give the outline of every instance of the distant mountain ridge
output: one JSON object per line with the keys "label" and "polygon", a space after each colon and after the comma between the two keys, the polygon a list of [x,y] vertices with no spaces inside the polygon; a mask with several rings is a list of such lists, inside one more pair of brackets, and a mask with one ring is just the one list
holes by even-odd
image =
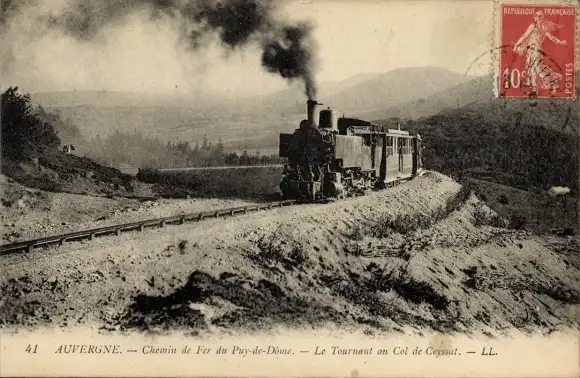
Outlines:
{"label": "distant mountain ridge", "polygon": [[474,78],[467,78],[457,85],[437,92],[428,96],[423,97],[395,106],[385,107],[381,109],[357,113],[362,118],[373,120],[395,117],[406,119],[415,119],[436,114],[447,109],[462,107],[474,103],[491,100],[493,96],[493,80],[491,76],[486,75]]}
{"label": "distant mountain ridge", "polygon": [[330,106],[353,115],[358,115],[370,111],[390,107],[398,106],[423,97],[429,96],[460,84],[464,79],[464,75],[452,72],[443,68],[433,67],[412,67],[397,69],[346,89],[332,96],[328,100]]}
{"label": "distant mountain ridge", "polygon": [[[222,139],[226,148],[243,149],[276,149],[278,133],[293,130],[306,113],[306,97],[297,84],[280,92],[245,98],[227,98],[211,92],[202,92],[187,96],[150,95],[127,92],[82,91],[34,93],[31,97],[33,101],[49,109],[55,110],[78,125],[83,135],[88,137],[105,136],[117,129],[140,132],[147,136],[169,141],[187,140],[193,142],[206,136],[211,140]],[[321,83],[317,100],[335,109],[340,114],[355,116],[365,111],[377,111],[386,107],[402,106],[426,96],[431,96],[459,85],[466,79],[463,75],[436,67],[411,67],[398,69],[385,73],[366,73],[336,82]]]}
{"label": "distant mountain ridge", "polygon": [[[209,100],[226,103],[251,102],[256,98],[281,97],[296,97],[292,100],[302,100],[304,96],[302,89],[293,87],[269,94],[253,96],[229,97],[218,92],[213,92],[206,89],[194,95],[187,95],[182,93],[166,94],[141,93],[128,91],[82,90],[56,91],[37,92],[31,94],[32,101],[44,107],[62,107],[85,106],[105,107],[128,106],[184,106],[188,104],[195,107],[195,102],[201,100],[205,101]],[[364,73],[342,80],[321,83],[321,86],[326,94],[333,94],[351,86],[370,80],[381,75],[380,73]]]}
{"label": "distant mountain ridge", "polygon": [[[467,113],[474,114],[480,114],[487,122],[498,122],[508,119],[517,119],[519,123],[541,126],[549,129],[573,133],[580,132],[579,118],[580,106],[578,102],[564,99],[498,99],[493,96],[493,78],[489,75],[475,78],[443,91],[398,106],[388,107],[380,110],[358,114],[363,118],[371,120],[382,120],[394,118],[419,120],[423,118],[438,115],[462,117]],[[576,93],[580,92],[580,83],[576,83]],[[580,72],[576,72],[576,77],[580,77]]]}
{"label": "distant mountain ridge", "polygon": [[[386,73],[364,73],[339,81],[320,83],[318,100],[332,107],[345,111],[361,111],[361,109],[379,108],[389,105],[401,104],[455,86],[463,80],[463,75],[436,67],[412,67],[396,69]],[[244,98],[229,98],[219,93],[206,90],[191,95],[177,94],[156,94],[119,91],[78,90],[72,91],[40,92],[31,95],[33,101],[44,107],[62,107],[85,106],[105,107],[126,106],[185,106],[202,109],[220,106],[242,107],[247,111],[255,108],[262,109],[294,108],[293,103],[305,103],[305,94],[296,86],[278,92]]]}

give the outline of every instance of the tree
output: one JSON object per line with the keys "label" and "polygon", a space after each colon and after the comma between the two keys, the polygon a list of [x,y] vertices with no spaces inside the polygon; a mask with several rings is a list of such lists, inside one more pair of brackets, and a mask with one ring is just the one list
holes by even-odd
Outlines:
{"label": "tree", "polygon": [[47,122],[54,127],[61,141],[67,144],[70,143],[82,143],[80,130],[70,119],[66,119],[62,117],[59,110],[52,110],[51,112],[47,112],[42,106],[38,105],[34,110],[36,114],[43,122]]}
{"label": "tree", "polygon": [[57,148],[61,143],[53,126],[36,115],[31,104],[29,94],[18,94],[18,87],[10,87],[1,95],[1,126],[2,148],[2,155],[16,159],[20,159],[28,155],[32,155],[48,148]]}

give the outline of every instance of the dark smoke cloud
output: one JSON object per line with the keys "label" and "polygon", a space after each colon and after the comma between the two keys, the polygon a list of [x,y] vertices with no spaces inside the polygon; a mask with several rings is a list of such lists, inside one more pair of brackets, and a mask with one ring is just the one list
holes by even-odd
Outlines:
{"label": "dark smoke cloud", "polygon": [[314,99],[316,95],[316,87],[314,81],[312,69],[313,58],[312,54],[314,42],[310,39],[311,31],[311,26],[307,24],[301,24],[294,26],[289,26],[285,27],[280,31],[280,35],[265,44],[262,57],[262,65],[270,72],[278,72],[282,77],[290,79],[300,78],[304,81],[306,88],[306,94],[309,99]]}
{"label": "dark smoke cloud", "polygon": [[26,5],[30,1],[24,0],[0,0],[0,32],[7,21],[9,19],[16,14],[20,9]]}
{"label": "dark smoke cloud", "polygon": [[[68,0],[67,6],[62,10],[45,14],[41,21],[51,28],[55,28],[80,40],[89,41],[95,38],[102,29],[116,23],[122,23],[130,15],[136,12],[145,10],[150,12],[151,18],[168,17],[179,24],[182,40],[190,49],[197,49],[210,42],[216,33],[223,46],[233,50],[252,44],[258,44],[263,48],[262,61],[264,68],[269,72],[276,73],[289,80],[299,79],[305,83],[307,96],[313,97],[316,91],[313,73],[315,45],[312,40],[311,34],[312,28],[304,24],[293,25],[282,21],[278,21],[275,14],[274,0],[91,0]],[[4,24],[12,16],[22,9],[22,5],[16,6],[17,0],[2,0],[0,24]],[[30,2],[35,0],[25,0],[21,3]]]}

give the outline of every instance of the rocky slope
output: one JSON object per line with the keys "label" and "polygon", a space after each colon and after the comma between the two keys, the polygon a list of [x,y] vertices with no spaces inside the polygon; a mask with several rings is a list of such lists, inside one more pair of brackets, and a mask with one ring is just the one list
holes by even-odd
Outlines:
{"label": "rocky slope", "polygon": [[0,324],[4,327],[90,326],[106,330],[151,331],[176,330],[189,333],[234,331],[283,326],[295,327],[332,326],[364,328],[368,332],[423,332],[434,330],[450,333],[481,333],[497,335],[516,329],[525,332],[577,329],[580,312],[580,267],[574,263],[578,240],[572,236],[558,238],[559,248],[547,239],[524,230],[509,229],[509,224],[456,182],[440,174],[430,173],[395,188],[336,203],[290,207],[228,219],[209,220],[195,225],[174,226],[141,234],[131,234],[66,245],[62,248],[2,257]]}

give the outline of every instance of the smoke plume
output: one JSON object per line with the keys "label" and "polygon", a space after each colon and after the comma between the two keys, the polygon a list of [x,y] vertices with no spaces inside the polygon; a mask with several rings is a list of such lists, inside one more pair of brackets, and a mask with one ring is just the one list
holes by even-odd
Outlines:
{"label": "smoke plume", "polygon": [[306,88],[306,94],[309,99],[314,99],[316,95],[316,87],[314,81],[312,69],[312,61],[313,41],[309,38],[311,30],[310,26],[306,24],[300,24],[295,26],[287,26],[282,29],[279,36],[265,44],[262,56],[262,65],[270,72],[278,72],[282,77],[291,79],[300,78],[304,81]]}
{"label": "smoke plume", "polygon": [[[197,50],[212,42],[216,34],[225,49],[234,50],[253,44],[259,45],[262,49],[262,65],[266,71],[278,74],[288,80],[300,80],[304,83],[307,96],[311,98],[317,93],[313,76],[315,45],[311,36],[312,29],[309,25],[302,23],[292,24],[277,17],[274,0],[103,0],[95,1],[73,0],[64,0],[66,5],[55,9],[47,9],[37,17],[37,23],[52,29],[56,29],[81,41],[90,41],[96,38],[101,30],[112,25],[122,23],[131,15],[137,12],[148,11],[153,20],[164,17],[168,18],[179,25],[181,41],[192,50]],[[33,7],[45,0],[1,0],[0,17],[0,34],[4,31],[11,18],[29,8]]]}

